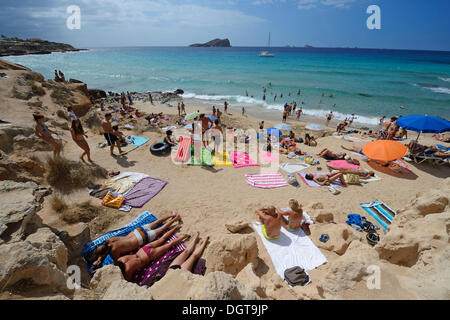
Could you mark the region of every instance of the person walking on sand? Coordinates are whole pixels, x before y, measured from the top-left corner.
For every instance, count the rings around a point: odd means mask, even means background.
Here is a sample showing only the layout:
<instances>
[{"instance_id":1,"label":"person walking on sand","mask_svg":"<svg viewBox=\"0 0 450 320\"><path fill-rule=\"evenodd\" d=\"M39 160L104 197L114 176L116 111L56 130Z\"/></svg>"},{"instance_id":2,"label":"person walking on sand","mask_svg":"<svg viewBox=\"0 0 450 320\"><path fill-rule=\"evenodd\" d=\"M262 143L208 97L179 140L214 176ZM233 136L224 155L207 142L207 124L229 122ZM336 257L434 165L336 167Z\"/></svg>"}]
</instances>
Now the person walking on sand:
<instances>
[{"instance_id":1,"label":"person walking on sand","mask_svg":"<svg viewBox=\"0 0 450 320\"><path fill-rule=\"evenodd\" d=\"M178 115L180 118L181 114L181 107L179 102L177 107L178 111Z\"/></svg>"},{"instance_id":2,"label":"person walking on sand","mask_svg":"<svg viewBox=\"0 0 450 320\"><path fill-rule=\"evenodd\" d=\"M150 103L153 105L153 101L151 92L148 92L149 98Z\"/></svg>"},{"instance_id":3,"label":"person walking on sand","mask_svg":"<svg viewBox=\"0 0 450 320\"><path fill-rule=\"evenodd\" d=\"M44 123L44 115L34 114L33 117L36 123L35 130L35 134L37 137L42 139L46 143L52 146L53 150L54 157L59 156L62 149L62 145L55 140L52 136L51 134L57 134L57 133L49 129L48 128Z\"/></svg>"},{"instance_id":4,"label":"person walking on sand","mask_svg":"<svg viewBox=\"0 0 450 320\"><path fill-rule=\"evenodd\" d=\"M224 103L224 111L227 115L228 111L227 113L228 104L226 100Z\"/></svg>"},{"instance_id":5,"label":"person walking on sand","mask_svg":"<svg viewBox=\"0 0 450 320\"><path fill-rule=\"evenodd\" d=\"M183 101L182 100L181 106L181 110L183 115L186 115L185 105Z\"/></svg>"},{"instance_id":6,"label":"person walking on sand","mask_svg":"<svg viewBox=\"0 0 450 320\"><path fill-rule=\"evenodd\" d=\"M246 108L242 107L242 116L246 115L245 114L245 109Z\"/></svg>"},{"instance_id":7,"label":"person walking on sand","mask_svg":"<svg viewBox=\"0 0 450 320\"><path fill-rule=\"evenodd\" d=\"M79 120L78 119L76 115L73 111L72 107L70 106L66 109L68 110L68 114L71 120L71 121L75 120Z\"/></svg>"},{"instance_id":8,"label":"person walking on sand","mask_svg":"<svg viewBox=\"0 0 450 320\"><path fill-rule=\"evenodd\" d=\"M88 144L86 140L87 136L85 133L80 120L78 119L72 121L72 125L70 130L72 137L73 141L84 151L80 157L80 160L85 163L84 156L86 156L87 154L88 161L92 163L93 161L91 160L90 153L90 149Z\"/></svg>"},{"instance_id":9,"label":"person walking on sand","mask_svg":"<svg viewBox=\"0 0 450 320\"><path fill-rule=\"evenodd\" d=\"M330 112L327 116L327 121L326 126L328 127L331 120L333 116L333 112L331 110Z\"/></svg>"},{"instance_id":10,"label":"person walking on sand","mask_svg":"<svg viewBox=\"0 0 450 320\"><path fill-rule=\"evenodd\" d=\"M133 105L133 102L131 94L127 91L127 97L129 101L130 106Z\"/></svg>"},{"instance_id":11,"label":"person walking on sand","mask_svg":"<svg viewBox=\"0 0 450 320\"><path fill-rule=\"evenodd\" d=\"M121 155L123 154L123 151L121 150L119 138L115 135L112 127L110 121L112 117L111 113L107 113L102 121L102 127L104 132L104 136L107 142L110 147L110 154L112 157L116 156L114 153L114 148L116 145Z\"/></svg>"}]
</instances>

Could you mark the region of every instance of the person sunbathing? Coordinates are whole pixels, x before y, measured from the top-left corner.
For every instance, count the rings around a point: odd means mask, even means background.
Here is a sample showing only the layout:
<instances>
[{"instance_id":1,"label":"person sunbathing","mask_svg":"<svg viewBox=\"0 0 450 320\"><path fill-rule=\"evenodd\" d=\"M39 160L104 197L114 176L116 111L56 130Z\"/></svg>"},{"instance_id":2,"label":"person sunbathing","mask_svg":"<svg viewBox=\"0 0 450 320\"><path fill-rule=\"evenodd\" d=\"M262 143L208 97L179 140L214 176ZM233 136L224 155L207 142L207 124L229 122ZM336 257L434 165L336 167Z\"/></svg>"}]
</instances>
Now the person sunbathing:
<instances>
[{"instance_id":1,"label":"person sunbathing","mask_svg":"<svg viewBox=\"0 0 450 320\"><path fill-rule=\"evenodd\" d=\"M258 221L262 223L262 233L266 239L271 240L278 239L280 235L281 227L283 226L287 227L284 220L282 219L282 215L278 214L276 209L274 206L270 206L270 207L258 209L256 213L258 217Z\"/></svg>"},{"instance_id":2,"label":"person sunbathing","mask_svg":"<svg viewBox=\"0 0 450 320\"><path fill-rule=\"evenodd\" d=\"M450 137L447 137L447 138L443 135L439 133L440 134L433 134L432 136L437 140L443 142L450 143Z\"/></svg>"},{"instance_id":3,"label":"person sunbathing","mask_svg":"<svg viewBox=\"0 0 450 320\"><path fill-rule=\"evenodd\" d=\"M363 179L368 179L371 177L375 176L375 172L367 170L363 168L338 168L334 166L328 164L327 166L330 170L331 172L336 171L338 171L344 174L354 174L359 176Z\"/></svg>"},{"instance_id":4,"label":"person sunbathing","mask_svg":"<svg viewBox=\"0 0 450 320\"><path fill-rule=\"evenodd\" d=\"M344 160L346 153L341 152L337 153L334 153L326 148L316 155L322 157L326 160Z\"/></svg>"},{"instance_id":5,"label":"person sunbathing","mask_svg":"<svg viewBox=\"0 0 450 320\"><path fill-rule=\"evenodd\" d=\"M321 175L319 174L315 174L309 173L304 176L308 180L313 181L322 186L326 186L330 185L333 181L335 181L339 179L341 183L345 186L347 186L347 185L344 179L343 174L342 172L329 172L331 173Z\"/></svg>"},{"instance_id":6,"label":"person sunbathing","mask_svg":"<svg viewBox=\"0 0 450 320\"><path fill-rule=\"evenodd\" d=\"M298 201L294 200L295 199L290 199L289 202L289 210L287 211L283 211L279 209L276 210L277 214L281 215L281 216L284 221L283 227L284 226L286 226L288 231L298 230L298 229L302 228L303 212L301 205L299 205ZM287 221L283 216L283 215L288 215L289 217Z\"/></svg>"},{"instance_id":7,"label":"person sunbathing","mask_svg":"<svg viewBox=\"0 0 450 320\"><path fill-rule=\"evenodd\" d=\"M305 141L304 143L309 146L313 147L317 146L317 142L314 137L310 136L311 135L307 134L305 136Z\"/></svg>"},{"instance_id":8,"label":"person sunbathing","mask_svg":"<svg viewBox=\"0 0 450 320\"><path fill-rule=\"evenodd\" d=\"M362 148L353 146L349 148L345 147L346 146L341 145L341 148L345 150L361 154L363 154L362 152Z\"/></svg>"},{"instance_id":9,"label":"person sunbathing","mask_svg":"<svg viewBox=\"0 0 450 320\"><path fill-rule=\"evenodd\" d=\"M125 237L113 237L106 240L105 244L98 246L94 252L94 256L89 258L90 262L94 260L93 265L96 266L100 265L109 253L112 258L115 262L123 254L135 250L141 246L152 241L169 228L174 222L181 220L180 215L173 213L173 214L155 221L155 222L139 227ZM162 226L158 228L158 226L168 220L168 222Z\"/></svg>"},{"instance_id":10,"label":"person sunbathing","mask_svg":"<svg viewBox=\"0 0 450 320\"><path fill-rule=\"evenodd\" d=\"M175 258L170 265L168 272L172 270L183 269L187 270L191 272L197 260L201 257L206 246L210 238L208 237L200 243L200 247L196 249L196 246L199 241L199 234L197 231L196 237L187 245L186 249Z\"/></svg>"},{"instance_id":11,"label":"person sunbathing","mask_svg":"<svg viewBox=\"0 0 450 320\"><path fill-rule=\"evenodd\" d=\"M171 248L179 244L190 236L184 235L176 239L172 240L167 243L166 242L169 238L175 234L182 226L178 226L165 233L162 237L157 240L150 242L139 249L136 254L128 255L120 257L115 263L121 270L124 277L127 281L131 281L132 278L135 272L149 264L151 262L159 258L167 252Z\"/></svg>"}]
</instances>

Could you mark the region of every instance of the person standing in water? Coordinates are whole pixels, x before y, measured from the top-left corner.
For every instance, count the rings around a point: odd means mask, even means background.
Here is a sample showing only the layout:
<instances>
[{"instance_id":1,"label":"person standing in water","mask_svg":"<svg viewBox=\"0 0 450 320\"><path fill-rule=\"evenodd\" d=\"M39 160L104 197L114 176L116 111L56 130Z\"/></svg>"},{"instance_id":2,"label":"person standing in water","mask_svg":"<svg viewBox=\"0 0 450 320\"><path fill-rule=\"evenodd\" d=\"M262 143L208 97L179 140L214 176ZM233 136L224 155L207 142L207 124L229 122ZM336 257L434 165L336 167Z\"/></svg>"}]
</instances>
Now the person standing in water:
<instances>
[{"instance_id":1,"label":"person standing in water","mask_svg":"<svg viewBox=\"0 0 450 320\"><path fill-rule=\"evenodd\" d=\"M326 126L329 126L329 124L333 116L333 112L331 110L330 112L327 116L327 121Z\"/></svg>"},{"instance_id":2,"label":"person standing in water","mask_svg":"<svg viewBox=\"0 0 450 320\"><path fill-rule=\"evenodd\" d=\"M62 145L55 140L52 136L51 134L55 134L57 133L49 129L48 128L44 123L44 115L34 114L33 117L36 123L35 130L35 135L40 138L46 143L52 146L53 150L54 157L59 156L62 149Z\"/></svg>"},{"instance_id":3,"label":"person standing in water","mask_svg":"<svg viewBox=\"0 0 450 320\"><path fill-rule=\"evenodd\" d=\"M88 144L86 140L87 136L85 133L80 120L78 119L72 121L72 125L70 130L72 137L73 141L84 151L80 157L80 160L85 163L84 156L86 156L87 154L88 161L92 163L93 162L90 157L90 149Z\"/></svg>"}]
</instances>

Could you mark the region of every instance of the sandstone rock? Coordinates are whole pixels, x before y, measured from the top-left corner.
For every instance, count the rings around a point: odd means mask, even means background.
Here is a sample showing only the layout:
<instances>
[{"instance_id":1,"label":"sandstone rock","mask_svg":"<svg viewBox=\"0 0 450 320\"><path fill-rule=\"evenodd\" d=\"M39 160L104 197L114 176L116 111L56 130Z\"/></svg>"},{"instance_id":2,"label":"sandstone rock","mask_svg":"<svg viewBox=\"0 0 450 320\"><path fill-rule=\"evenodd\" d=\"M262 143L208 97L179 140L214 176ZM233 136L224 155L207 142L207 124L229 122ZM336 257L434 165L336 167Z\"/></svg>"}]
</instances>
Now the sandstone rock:
<instances>
[{"instance_id":1,"label":"sandstone rock","mask_svg":"<svg viewBox=\"0 0 450 320\"><path fill-rule=\"evenodd\" d=\"M324 210L319 210L313 217L315 222L320 223L329 223L334 222L334 215L328 211Z\"/></svg>"},{"instance_id":2,"label":"sandstone rock","mask_svg":"<svg viewBox=\"0 0 450 320\"><path fill-rule=\"evenodd\" d=\"M259 298L257 294L232 277L232 276L223 272L217 271L211 273L195 282L187 295L187 299L200 300L256 300Z\"/></svg>"},{"instance_id":3,"label":"sandstone rock","mask_svg":"<svg viewBox=\"0 0 450 320\"><path fill-rule=\"evenodd\" d=\"M69 255L68 257L69 261L74 261L78 260L81 256L83 247L87 242L91 240L90 237L90 231L89 226L85 223L79 223L72 225L67 228L68 235L62 238L62 240L68 249Z\"/></svg>"},{"instance_id":4,"label":"sandstone rock","mask_svg":"<svg viewBox=\"0 0 450 320\"><path fill-rule=\"evenodd\" d=\"M261 279L255 274L254 269L254 265L253 263L249 263L246 267L239 272L235 279L245 284L246 287L257 293L260 297L264 297L266 295L263 287L261 283Z\"/></svg>"},{"instance_id":5,"label":"sandstone rock","mask_svg":"<svg viewBox=\"0 0 450 320\"><path fill-rule=\"evenodd\" d=\"M48 228L44 227L37 230L37 231L26 238L26 241L30 242L36 249L40 250L42 254L45 254L50 262L55 264L60 271L66 272L68 259L68 251L63 242Z\"/></svg>"},{"instance_id":6,"label":"sandstone rock","mask_svg":"<svg viewBox=\"0 0 450 320\"><path fill-rule=\"evenodd\" d=\"M69 126L68 121L64 120L55 120L57 119L50 121L50 123L52 126L60 128L64 130L69 130Z\"/></svg>"},{"instance_id":7,"label":"sandstone rock","mask_svg":"<svg viewBox=\"0 0 450 320\"><path fill-rule=\"evenodd\" d=\"M29 100L31 99L33 95L31 89L31 87L21 86L14 86L12 91L11 93L11 97L14 98L22 100Z\"/></svg>"},{"instance_id":8,"label":"sandstone rock","mask_svg":"<svg viewBox=\"0 0 450 320\"><path fill-rule=\"evenodd\" d=\"M96 271L90 283L90 287L96 299L101 298L106 291L111 285L113 282L118 281L125 280L119 267L113 265L109 265L96 270Z\"/></svg>"},{"instance_id":9,"label":"sandstone rock","mask_svg":"<svg viewBox=\"0 0 450 320\"><path fill-rule=\"evenodd\" d=\"M48 259L47 255L42 253L42 251L36 248L30 243L26 241L18 242L0 245L0 255L2 258L2 262L0 265L0 288L5 289L11 287L20 281L28 280L32 286L46 286L50 288L54 288L62 292L66 292L71 291L66 287L67 275L63 272L53 263Z\"/></svg>"},{"instance_id":10,"label":"sandstone rock","mask_svg":"<svg viewBox=\"0 0 450 320\"><path fill-rule=\"evenodd\" d=\"M229 223L225 224L225 226L229 232L236 233L250 226L249 225L249 224L243 220L236 220Z\"/></svg>"},{"instance_id":11,"label":"sandstone rock","mask_svg":"<svg viewBox=\"0 0 450 320\"><path fill-rule=\"evenodd\" d=\"M319 240L320 236L312 237L313 243L318 247L325 250L334 252L339 255L343 255L346 251L350 244L354 240L361 240L363 235L362 233L360 234L355 230L345 224L336 224L330 229L328 225L320 224L314 224L310 226L311 233L319 235L326 232L329 236L329 240L324 243Z\"/></svg>"},{"instance_id":12,"label":"sandstone rock","mask_svg":"<svg viewBox=\"0 0 450 320\"><path fill-rule=\"evenodd\" d=\"M421 254L429 250L433 250L439 248L443 248L448 245L449 239L448 226L450 222L450 210L440 214L431 214L423 218L411 220L404 224L399 224L399 222L395 222L390 226L388 234L383 237L375 248L379 254L380 258L388 261L392 263L410 267L416 264L421 258Z\"/></svg>"},{"instance_id":13,"label":"sandstone rock","mask_svg":"<svg viewBox=\"0 0 450 320\"><path fill-rule=\"evenodd\" d=\"M10 181L0 181L0 198L9 200L0 203L0 242L17 241L22 240L42 226L42 221L36 213L40 208L45 192L33 182L21 183Z\"/></svg>"},{"instance_id":14,"label":"sandstone rock","mask_svg":"<svg viewBox=\"0 0 450 320\"><path fill-rule=\"evenodd\" d=\"M258 249L255 234L249 234L242 235L238 234L234 234L225 237L219 241L215 241L209 244L204 254L204 257L207 262L207 267L209 271L222 271L236 276L248 263L255 261L258 255Z\"/></svg>"},{"instance_id":15,"label":"sandstone rock","mask_svg":"<svg viewBox=\"0 0 450 320\"><path fill-rule=\"evenodd\" d=\"M365 277L370 274L368 267L374 264L378 261L378 257L377 253L370 245L357 241L353 241L344 255L340 257L330 264L329 271L324 280L319 280L318 290L323 292L325 298L339 298L339 294L344 290L352 288L360 281L364 280Z\"/></svg>"},{"instance_id":16,"label":"sandstone rock","mask_svg":"<svg viewBox=\"0 0 450 320\"><path fill-rule=\"evenodd\" d=\"M140 286L136 284L129 282L125 280L117 280L112 283L106 291L102 299L105 300L153 300L150 290L145 286Z\"/></svg>"},{"instance_id":17,"label":"sandstone rock","mask_svg":"<svg viewBox=\"0 0 450 320\"><path fill-rule=\"evenodd\" d=\"M37 108L41 108L43 104L42 101L31 101L27 103L28 106Z\"/></svg>"}]
</instances>

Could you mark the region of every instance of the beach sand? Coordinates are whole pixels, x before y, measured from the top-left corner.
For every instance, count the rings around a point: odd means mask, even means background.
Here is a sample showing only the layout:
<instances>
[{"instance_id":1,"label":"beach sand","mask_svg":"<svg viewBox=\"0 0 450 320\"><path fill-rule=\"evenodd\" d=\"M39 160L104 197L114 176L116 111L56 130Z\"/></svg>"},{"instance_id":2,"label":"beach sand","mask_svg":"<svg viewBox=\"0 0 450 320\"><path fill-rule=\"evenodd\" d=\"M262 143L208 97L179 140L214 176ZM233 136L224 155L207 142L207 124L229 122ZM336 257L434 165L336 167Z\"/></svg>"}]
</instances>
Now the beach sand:
<instances>
[{"instance_id":1,"label":"beach sand","mask_svg":"<svg viewBox=\"0 0 450 320\"><path fill-rule=\"evenodd\" d=\"M325 298L360 299L411 299L420 298L421 283L415 281L417 270L380 259L376 261L383 271L381 290L369 290L359 275L353 286L332 294L333 290L322 292L331 274L338 278L348 271L337 267L344 257L343 253L351 246L355 253L366 251L365 247L353 249L361 243L367 243L364 237L345 223L348 213L363 213L369 221L376 222L362 210L359 203L381 200L395 210L400 210L410 205L416 194L438 188L450 174L450 167L418 166L408 163L411 172L407 174L395 174L388 169L374 168L381 180L362 185L342 188L339 195L332 195L327 188L313 188L300 181L300 189L290 186L268 190L255 188L246 184L244 174L259 173L261 168L251 167L236 169L232 167L221 167L205 168L174 164L169 157L155 157L149 152L150 145L163 140L163 131L153 129L138 134L120 128L126 135L133 134L149 138L150 142L124 156L114 158L109 155L109 148L98 148L97 144L105 142L103 135L97 135L87 130L93 161L109 171L140 172L169 181L168 185L155 197L141 208L135 208L128 212L109 209L90 223L92 239L105 232L125 225L147 209L159 218L174 211L180 214L183 220L181 233L193 235L199 231L201 238L210 237L210 242L203 255L207 263L208 273L219 269L231 273L232 268L223 261L219 248L236 239L255 238L257 245L257 264L254 271L260 280L260 287L264 288L261 298L280 299L321 299ZM264 206L287 207L290 198L298 200L313 217L322 221L311 226L311 239L321 250L329 262L309 272L312 283L305 287L289 288L277 275L271 260L259 236L250 227L234 234L227 230L226 225L238 221L250 224L256 220L255 210ZM247 116L242 116L239 108L230 108L231 115L224 115L223 122L236 128L257 128L262 118L266 120L265 129L281 122L273 113L254 113L249 108ZM316 155L325 147L339 153L341 145L362 147L364 142L349 143L340 137L327 136L318 139L318 147L310 147L303 144L298 145L302 151ZM70 231L73 226L64 223L50 205L50 197L46 197L40 215L44 223L57 229ZM175 119L177 110L166 105L136 102L134 106L144 113L162 112ZM70 160L79 161L81 150L71 139L68 131L63 131L62 136L65 142L63 156ZM100 200L90 197L86 188L63 195L73 205L88 200L101 207ZM317 119L303 117L300 123L291 117L287 123L293 126L297 137L304 137L304 126L311 121L322 123ZM201 104L197 101L186 100L187 113L198 110L210 113L212 104ZM435 144L436 140L424 133L419 140L423 144ZM319 239L324 232L331 236L330 246L322 244ZM167 288L168 296L175 294L177 283ZM429 297L447 299L439 290ZM321 172L327 171L326 160L320 159ZM44 158L49 152L35 152L36 157ZM280 155L280 162L297 162ZM317 172L317 166L312 166L304 172ZM362 166L369 170L374 169L361 160ZM245 257L236 256L236 261L245 261ZM239 277L245 286L246 275ZM408 132L408 137L416 138L415 133ZM380 234L381 240L385 236L381 229ZM10 113L7 120L11 120L14 115Z\"/></svg>"}]
</instances>

